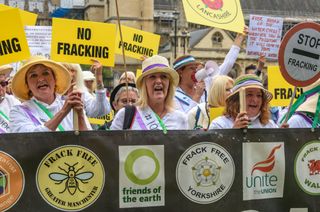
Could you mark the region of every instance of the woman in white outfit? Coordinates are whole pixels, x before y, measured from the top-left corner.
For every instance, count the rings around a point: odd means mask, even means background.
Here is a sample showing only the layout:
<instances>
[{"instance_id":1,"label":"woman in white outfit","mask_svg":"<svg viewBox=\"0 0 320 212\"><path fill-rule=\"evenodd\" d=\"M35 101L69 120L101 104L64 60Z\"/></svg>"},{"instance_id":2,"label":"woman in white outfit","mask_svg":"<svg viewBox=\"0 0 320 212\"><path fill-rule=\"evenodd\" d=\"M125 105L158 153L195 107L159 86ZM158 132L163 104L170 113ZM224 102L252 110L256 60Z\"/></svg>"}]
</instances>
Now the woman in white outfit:
<instances>
[{"instance_id":1,"label":"woman in white outfit","mask_svg":"<svg viewBox=\"0 0 320 212\"><path fill-rule=\"evenodd\" d=\"M142 73L138 78L136 83L137 87L140 92L140 97L136 105L136 110L129 128L135 130L163 130L165 133L167 130L180 129L187 129L187 122L185 114L176 110L175 111L174 99L175 87L177 86L179 79L178 74L170 67L167 59L159 55L155 55L143 61L142 66ZM122 108L116 115L111 126L111 130L119 130L124 128L125 112L126 108Z\"/></svg>"},{"instance_id":2,"label":"woman in white outfit","mask_svg":"<svg viewBox=\"0 0 320 212\"><path fill-rule=\"evenodd\" d=\"M270 119L269 107L269 103L273 97L271 93L263 87L262 83L259 77L255 75L250 74L246 74L239 77L235 80L232 90L231 94L227 97L226 102L226 108L223 116L221 116L213 120L209 128L210 129L240 128L278 128L274 121ZM239 93L242 88L245 90L245 111L240 112L240 100Z\"/></svg>"},{"instance_id":3,"label":"woman in white outfit","mask_svg":"<svg viewBox=\"0 0 320 212\"><path fill-rule=\"evenodd\" d=\"M86 130L91 128L84 111L83 103L81 99L81 93L77 91L72 91L66 96L62 96L69 88L71 84L71 78L68 70L58 63L38 56L34 56L29 59L19 70L15 75L12 81L12 89L15 96L23 101L22 105L14 105L10 112L10 126L11 132L26 132L61 131L74 130L73 119L73 114L72 110L74 110L78 116L79 130Z\"/></svg>"},{"instance_id":4,"label":"woman in white outfit","mask_svg":"<svg viewBox=\"0 0 320 212\"><path fill-rule=\"evenodd\" d=\"M213 79L211 87L209 91L208 102L208 103L204 102L199 104L195 107L192 108L188 113L188 121L189 129L208 129L210 124L210 108L221 108L225 107L225 102L227 97L230 93L233 86L233 84L234 80L231 78L225 75L220 75L215 77L215 79ZM222 115L221 113L219 114L215 114L216 116L215 117ZM220 112L222 110L216 110Z\"/></svg>"}]
</instances>

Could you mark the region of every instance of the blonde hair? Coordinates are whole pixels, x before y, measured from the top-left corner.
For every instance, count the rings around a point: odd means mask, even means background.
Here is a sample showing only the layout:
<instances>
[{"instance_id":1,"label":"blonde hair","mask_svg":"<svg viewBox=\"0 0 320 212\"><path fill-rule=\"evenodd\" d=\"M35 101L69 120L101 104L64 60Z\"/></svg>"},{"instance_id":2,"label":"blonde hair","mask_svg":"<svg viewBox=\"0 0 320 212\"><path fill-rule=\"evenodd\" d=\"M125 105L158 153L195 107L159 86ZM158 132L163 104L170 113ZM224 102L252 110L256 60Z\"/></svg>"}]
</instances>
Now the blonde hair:
<instances>
[{"instance_id":1,"label":"blonde hair","mask_svg":"<svg viewBox=\"0 0 320 212\"><path fill-rule=\"evenodd\" d=\"M171 77L169 77L170 81L168 89L168 92L165 101L165 106L167 110L171 112L172 111L175 109L174 97L175 95L175 86L173 85L173 81ZM144 108L148 106L149 104L148 99L149 101L147 90L145 81L146 77L144 77L141 82L142 86L140 92L140 96L138 101L136 105L142 107L140 108Z\"/></svg>"},{"instance_id":2,"label":"blonde hair","mask_svg":"<svg viewBox=\"0 0 320 212\"><path fill-rule=\"evenodd\" d=\"M76 80L76 85L77 89L81 91L85 91L87 90L84 84L83 76L82 73L82 69L80 65L79 64L69 63L67 63L63 62L59 64L63 65L70 73L72 69L73 70L76 72L75 78Z\"/></svg>"},{"instance_id":3,"label":"blonde hair","mask_svg":"<svg viewBox=\"0 0 320 212\"><path fill-rule=\"evenodd\" d=\"M134 83L135 85L136 81L136 78L134 73L130 71L127 71L127 77L131 76L133 80L133 81L128 80L128 83ZM126 77L125 72L120 76L119 80L119 84L124 83L126 83Z\"/></svg>"},{"instance_id":4,"label":"blonde hair","mask_svg":"<svg viewBox=\"0 0 320 212\"><path fill-rule=\"evenodd\" d=\"M225 115L234 119L235 121L237 114L238 114L240 110L239 93L236 94L227 98L226 103L226 109L225 107L224 115ZM261 112L260 115L259 119L262 124L265 125L269 122L270 117L269 106L269 102L268 102L266 94L262 91L262 103L260 111Z\"/></svg>"},{"instance_id":5,"label":"blonde hair","mask_svg":"<svg viewBox=\"0 0 320 212\"><path fill-rule=\"evenodd\" d=\"M209 92L208 101L209 105L213 107L222 107L226 105L226 93L227 83L231 83L229 84L233 85L234 81L232 78L225 75L219 75L212 81L212 85Z\"/></svg>"}]
</instances>

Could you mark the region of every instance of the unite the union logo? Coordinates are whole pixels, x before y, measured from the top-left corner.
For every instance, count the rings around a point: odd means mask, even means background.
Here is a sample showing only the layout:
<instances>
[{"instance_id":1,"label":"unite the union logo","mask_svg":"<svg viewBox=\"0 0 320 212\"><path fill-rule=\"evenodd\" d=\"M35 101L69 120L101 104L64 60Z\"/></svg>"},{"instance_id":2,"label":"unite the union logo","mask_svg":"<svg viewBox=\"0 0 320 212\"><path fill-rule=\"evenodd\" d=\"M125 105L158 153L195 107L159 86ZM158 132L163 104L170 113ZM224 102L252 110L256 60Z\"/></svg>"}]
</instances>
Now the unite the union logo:
<instances>
[{"instance_id":1,"label":"unite the union logo","mask_svg":"<svg viewBox=\"0 0 320 212\"><path fill-rule=\"evenodd\" d=\"M284 176L285 172L284 149L284 143L257 143L252 142L248 143L244 143L243 146L243 200L261 199L282 197L283 195Z\"/></svg>"}]
</instances>

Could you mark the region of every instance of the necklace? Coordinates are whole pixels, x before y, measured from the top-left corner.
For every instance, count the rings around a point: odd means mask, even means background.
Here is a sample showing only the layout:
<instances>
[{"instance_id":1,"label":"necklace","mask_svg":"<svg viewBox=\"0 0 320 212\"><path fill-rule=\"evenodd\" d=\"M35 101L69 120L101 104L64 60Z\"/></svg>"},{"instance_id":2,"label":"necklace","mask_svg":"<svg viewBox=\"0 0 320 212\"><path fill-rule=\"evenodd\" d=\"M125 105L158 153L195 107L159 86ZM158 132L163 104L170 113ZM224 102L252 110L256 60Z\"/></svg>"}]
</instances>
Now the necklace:
<instances>
[{"instance_id":1,"label":"necklace","mask_svg":"<svg viewBox=\"0 0 320 212\"><path fill-rule=\"evenodd\" d=\"M159 115L160 118L164 117L162 116L165 115L166 111L166 108L164 108L164 109Z\"/></svg>"}]
</instances>

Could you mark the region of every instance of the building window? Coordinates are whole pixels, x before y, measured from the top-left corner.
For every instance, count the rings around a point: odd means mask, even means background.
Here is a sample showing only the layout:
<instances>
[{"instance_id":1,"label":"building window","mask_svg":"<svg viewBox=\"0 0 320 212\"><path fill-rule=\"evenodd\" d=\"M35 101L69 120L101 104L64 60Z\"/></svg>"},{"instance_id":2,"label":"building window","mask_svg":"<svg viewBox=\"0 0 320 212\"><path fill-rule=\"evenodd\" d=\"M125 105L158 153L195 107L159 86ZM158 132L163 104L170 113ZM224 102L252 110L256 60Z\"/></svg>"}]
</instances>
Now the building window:
<instances>
[{"instance_id":1,"label":"building window","mask_svg":"<svg viewBox=\"0 0 320 212\"><path fill-rule=\"evenodd\" d=\"M212 36L212 44L215 45L221 45L223 40L223 35L219 32L215 32Z\"/></svg>"}]
</instances>

